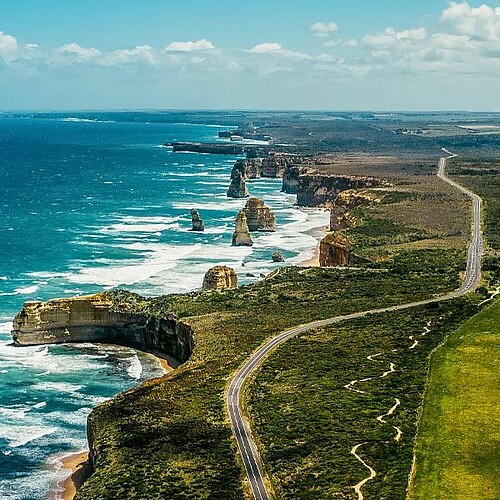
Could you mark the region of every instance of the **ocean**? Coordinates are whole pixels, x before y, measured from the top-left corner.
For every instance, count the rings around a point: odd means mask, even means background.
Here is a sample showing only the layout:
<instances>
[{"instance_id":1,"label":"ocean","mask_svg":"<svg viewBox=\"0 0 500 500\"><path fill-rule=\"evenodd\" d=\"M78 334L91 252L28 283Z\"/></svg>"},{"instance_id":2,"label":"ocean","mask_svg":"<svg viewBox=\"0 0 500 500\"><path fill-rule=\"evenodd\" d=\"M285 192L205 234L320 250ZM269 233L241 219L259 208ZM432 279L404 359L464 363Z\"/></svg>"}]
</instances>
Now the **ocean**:
<instances>
[{"instance_id":1,"label":"ocean","mask_svg":"<svg viewBox=\"0 0 500 500\"><path fill-rule=\"evenodd\" d=\"M60 457L86 448L86 417L94 406L148 378L163 374L155 357L126 348L88 344L15 348L11 344L12 317L21 309L24 301L81 295L118 287L150 296L200 289L204 273L214 265L225 264L237 269L240 285L255 281L280 265L271 261L272 252L280 250L289 265L310 258L318 241L310 231L328 224L328 214L320 210L295 208L293 195L281 193L281 180L262 179L249 182L250 194L262 198L277 216L278 232L253 234L254 247L230 247L235 217L246 201L226 198L231 168L238 157L174 152L161 145L167 141L216 141L218 131L233 127L162 121L162 113L50 113L42 114L0 114L0 499L42 500L62 475ZM190 232L192 207L198 209L207 229L202 233Z\"/></svg>"}]
</instances>

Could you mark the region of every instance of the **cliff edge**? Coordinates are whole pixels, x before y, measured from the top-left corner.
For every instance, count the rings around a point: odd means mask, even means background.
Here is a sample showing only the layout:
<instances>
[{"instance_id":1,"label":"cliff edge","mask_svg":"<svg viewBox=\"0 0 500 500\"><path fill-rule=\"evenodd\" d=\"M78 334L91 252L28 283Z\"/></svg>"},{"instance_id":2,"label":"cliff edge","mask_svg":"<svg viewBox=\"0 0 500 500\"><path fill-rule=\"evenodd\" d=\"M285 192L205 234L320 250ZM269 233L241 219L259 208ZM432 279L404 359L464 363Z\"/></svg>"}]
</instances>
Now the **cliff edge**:
<instances>
[{"instance_id":1,"label":"cliff edge","mask_svg":"<svg viewBox=\"0 0 500 500\"><path fill-rule=\"evenodd\" d=\"M15 345L20 346L65 343L99 342L123 345L158 354L171 356L183 363L189 358L193 349L193 331L189 325L180 321L173 315L155 315L136 312L133 307L125 308L121 303L119 311L112 294L103 293L94 295L51 300L47 302L33 301L25 303L22 310L14 317L12 335Z\"/></svg>"}]
</instances>

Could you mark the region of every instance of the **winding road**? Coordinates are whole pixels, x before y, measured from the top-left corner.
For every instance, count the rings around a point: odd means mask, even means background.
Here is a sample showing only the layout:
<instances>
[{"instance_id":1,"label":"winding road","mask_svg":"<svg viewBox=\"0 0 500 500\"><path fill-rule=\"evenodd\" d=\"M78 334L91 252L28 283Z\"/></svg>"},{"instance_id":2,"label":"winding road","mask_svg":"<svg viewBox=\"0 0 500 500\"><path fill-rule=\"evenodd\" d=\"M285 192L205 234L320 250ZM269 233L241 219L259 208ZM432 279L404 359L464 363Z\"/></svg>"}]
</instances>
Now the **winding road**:
<instances>
[{"instance_id":1,"label":"winding road","mask_svg":"<svg viewBox=\"0 0 500 500\"><path fill-rule=\"evenodd\" d=\"M445 171L447 159L458 156L443 148L443 152L449 155L439 160L437 176L472 199L473 217L471 228L471 242L468 252L467 266L462 285L456 290L439 297L400 305L354 313L316 321L289 329L280 333L261 346L245 363L235 374L231 380L226 395L226 403L233 431L254 498L258 500L267 500L271 498L271 489L266 481L263 465L248 422L243 415L243 408L242 395L244 384L263 362L267 356L281 344L301 333L318 328L352 319L361 318L371 314L377 314L416 307L432 303L448 300L465 294L475 289L481 279L481 259L483 252L483 242L481 230L481 217L482 201L480 197L471 191L447 177Z\"/></svg>"}]
</instances>

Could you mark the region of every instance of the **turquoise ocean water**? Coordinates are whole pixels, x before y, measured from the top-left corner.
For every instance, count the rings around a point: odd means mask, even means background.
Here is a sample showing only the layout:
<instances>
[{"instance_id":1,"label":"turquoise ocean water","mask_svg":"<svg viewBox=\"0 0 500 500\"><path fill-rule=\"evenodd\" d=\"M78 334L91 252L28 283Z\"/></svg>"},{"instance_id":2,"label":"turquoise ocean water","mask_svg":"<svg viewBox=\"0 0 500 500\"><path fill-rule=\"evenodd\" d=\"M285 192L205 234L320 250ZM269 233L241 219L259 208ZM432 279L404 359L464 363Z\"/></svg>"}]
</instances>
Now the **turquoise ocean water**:
<instances>
[{"instance_id":1,"label":"turquoise ocean water","mask_svg":"<svg viewBox=\"0 0 500 500\"><path fill-rule=\"evenodd\" d=\"M161 122L161 116L148 113L82 113L78 114L0 115L0 499L42 499L64 473L59 469L62 455L86 448L85 418L94 406L142 380L162 374L155 358L123 347L84 345L17 348L10 345L11 320L24 301L86 294L119 286L148 296L199 289L206 269L222 263L236 268L241 283L247 283L277 267L271 261L272 252L279 249L290 264L309 258L318 240L308 234L311 229L328 224L328 214L318 210L301 211L293 206L295 197L280 192L281 180L254 180L249 186L251 194L263 198L277 216L278 232L255 235L253 248L234 248L230 246L235 216L245 201L228 199L225 195L235 157L174 152L161 146L164 142L178 140L215 141L219 126ZM204 233L190 233L190 208L198 208L207 228Z\"/></svg>"}]
</instances>

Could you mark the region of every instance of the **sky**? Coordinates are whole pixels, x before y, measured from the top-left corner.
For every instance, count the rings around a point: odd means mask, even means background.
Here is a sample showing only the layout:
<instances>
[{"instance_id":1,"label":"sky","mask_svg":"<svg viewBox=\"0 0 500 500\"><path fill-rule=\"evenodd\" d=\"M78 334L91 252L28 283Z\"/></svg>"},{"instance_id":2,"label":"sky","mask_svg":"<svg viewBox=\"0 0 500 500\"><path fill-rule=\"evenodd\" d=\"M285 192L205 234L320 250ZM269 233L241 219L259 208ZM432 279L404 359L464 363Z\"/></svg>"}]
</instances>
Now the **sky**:
<instances>
[{"instance_id":1,"label":"sky","mask_svg":"<svg viewBox=\"0 0 500 500\"><path fill-rule=\"evenodd\" d=\"M237 2L230 0L0 0L0 110L171 109L431 110L500 111L500 0L473 1L409 0L259 0Z\"/></svg>"}]
</instances>

